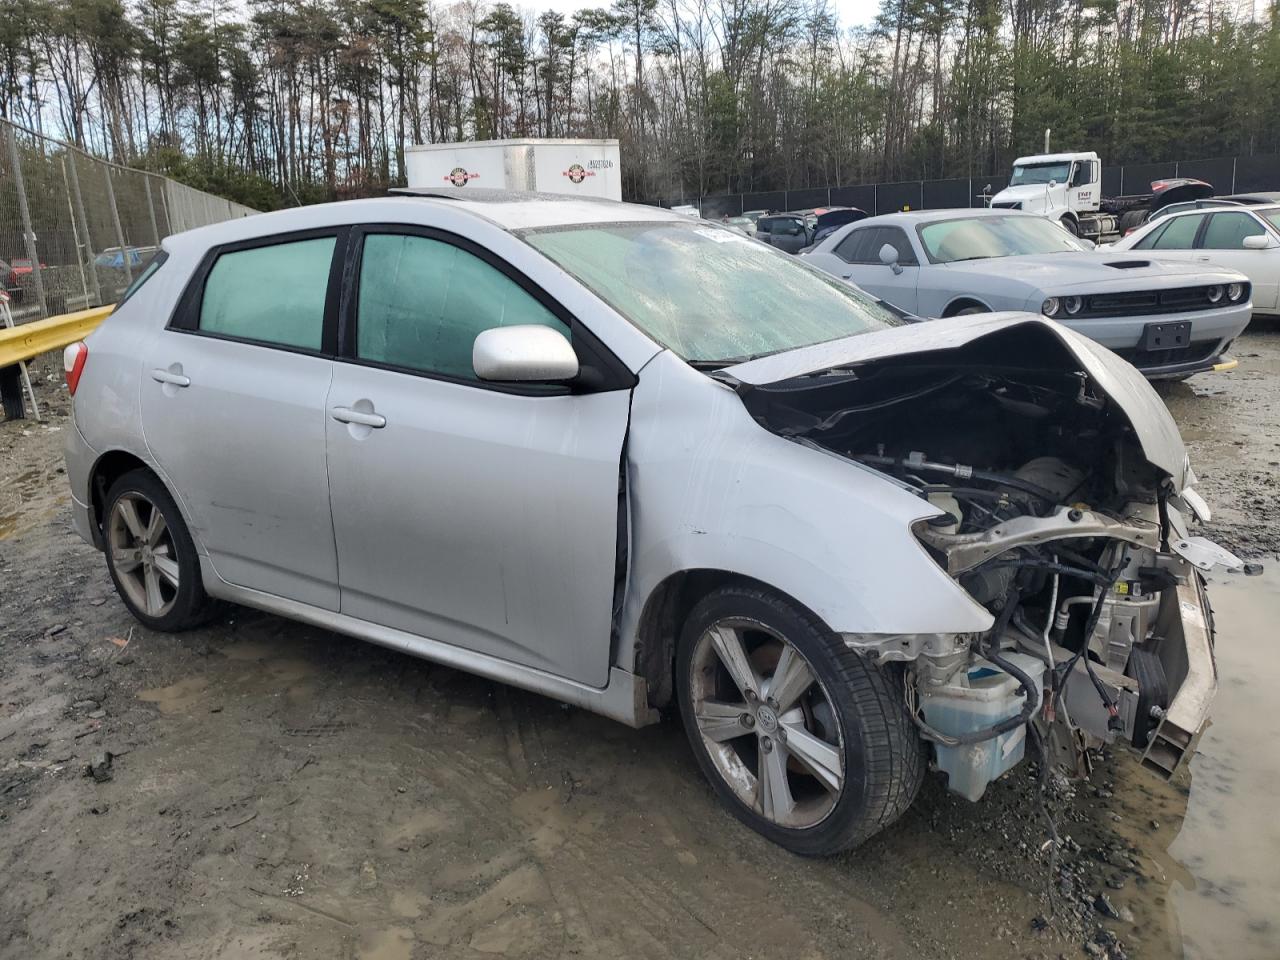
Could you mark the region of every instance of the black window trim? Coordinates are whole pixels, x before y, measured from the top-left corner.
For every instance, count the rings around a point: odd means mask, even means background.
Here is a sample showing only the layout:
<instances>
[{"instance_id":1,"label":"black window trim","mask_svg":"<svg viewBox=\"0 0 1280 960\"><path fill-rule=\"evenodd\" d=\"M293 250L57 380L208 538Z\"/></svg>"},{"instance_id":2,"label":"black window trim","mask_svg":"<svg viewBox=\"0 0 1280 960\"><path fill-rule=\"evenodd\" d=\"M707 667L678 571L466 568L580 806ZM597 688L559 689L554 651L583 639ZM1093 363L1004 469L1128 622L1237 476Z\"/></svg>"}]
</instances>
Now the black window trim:
<instances>
[{"instance_id":1,"label":"black window trim","mask_svg":"<svg viewBox=\"0 0 1280 960\"><path fill-rule=\"evenodd\" d=\"M335 361L496 392L536 397L572 395L632 389L638 378L578 318L536 283L501 257L466 237L439 228L415 224L384 222L353 224L346 239L346 265L341 275L341 305L338 311L334 357ZM446 243L478 258L511 280L570 329L570 341L578 357L581 372L578 379L569 383L505 383L467 378L358 357L358 299L361 262L365 238L371 234L417 236Z\"/></svg>"},{"instance_id":2,"label":"black window trim","mask_svg":"<svg viewBox=\"0 0 1280 960\"><path fill-rule=\"evenodd\" d=\"M316 357L332 358L337 354L338 336L338 312L349 233L352 228L348 225L333 225L255 237L211 247L204 255L180 297L165 329L186 334ZM216 261L225 254L316 239L335 238L326 287L320 349L316 349L199 329L199 320L207 279Z\"/></svg>"}]
</instances>

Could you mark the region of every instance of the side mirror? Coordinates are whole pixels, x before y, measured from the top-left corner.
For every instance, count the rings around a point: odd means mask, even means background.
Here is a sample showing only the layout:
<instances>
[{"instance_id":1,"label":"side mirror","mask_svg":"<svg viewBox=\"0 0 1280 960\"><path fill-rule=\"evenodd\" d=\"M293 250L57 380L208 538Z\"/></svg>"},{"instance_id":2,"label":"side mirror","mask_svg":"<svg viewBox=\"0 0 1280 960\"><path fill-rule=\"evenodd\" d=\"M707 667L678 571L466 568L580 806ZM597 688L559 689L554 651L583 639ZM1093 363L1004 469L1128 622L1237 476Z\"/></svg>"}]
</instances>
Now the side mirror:
<instances>
[{"instance_id":1,"label":"side mirror","mask_svg":"<svg viewBox=\"0 0 1280 960\"><path fill-rule=\"evenodd\" d=\"M578 358L569 342L560 332L544 325L529 324L490 328L480 333L473 343L473 368L478 378L487 381L512 382L563 382L575 378L579 372Z\"/></svg>"},{"instance_id":2,"label":"side mirror","mask_svg":"<svg viewBox=\"0 0 1280 960\"><path fill-rule=\"evenodd\" d=\"M884 243L879 251L879 257L880 261L891 268L895 275L902 273L902 268L898 262L898 251L892 244Z\"/></svg>"},{"instance_id":3,"label":"side mirror","mask_svg":"<svg viewBox=\"0 0 1280 960\"><path fill-rule=\"evenodd\" d=\"M1270 242L1268 238L1265 234L1255 234L1243 238L1243 248L1253 250L1262 250L1266 249L1270 246Z\"/></svg>"},{"instance_id":4,"label":"side mirror","mask_svg":"<svg viewBox=\"0 0 1280 960\"><path fill-rule=\"evenodd\" d=\"M1048 182L1048 187L1051 189L1057 186L1058 184L1056 180L1051 178Z\"/></svg>"}]
</instances>

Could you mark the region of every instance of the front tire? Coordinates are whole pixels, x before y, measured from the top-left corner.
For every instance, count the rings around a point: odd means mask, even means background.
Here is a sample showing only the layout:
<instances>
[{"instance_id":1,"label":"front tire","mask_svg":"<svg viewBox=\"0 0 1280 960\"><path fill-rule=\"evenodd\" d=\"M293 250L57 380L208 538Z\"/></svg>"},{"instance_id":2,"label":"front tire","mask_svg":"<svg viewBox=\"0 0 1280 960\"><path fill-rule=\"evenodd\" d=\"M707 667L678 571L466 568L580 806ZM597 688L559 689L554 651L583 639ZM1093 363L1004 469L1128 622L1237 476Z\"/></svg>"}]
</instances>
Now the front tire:
<instances>
[{"instance_id":1,"label":"front tire","mask_svg":"<svg viewBox=\"0 0 1280 960\"><path fill-rule=\"evenodd\" d=\"M694 607L684 626L677 651L677 689L683 721L698 764L723 802L748 826L787 849L805 856L828 855L857 845L896 820L910 806L922 781L926 760L925 748L908 716L900 681L854 652L812 614L766 591L733 585L712 592Z\"/></svg>"},{"instance_id":2,"label":"front tire","mask_svg":"<svg viewBox=\"0 0 1280 960\"><path fill-rule=\"evenodd\" d=\"M138 469L122 475L108 490L104 510L104 541L108 569L119 595L136 619L152 630L175 633L196 626L207 618L211 606L202 584L197 551L174 500L157 477L148 470Z\"/></svg>"},{"instance_id":3,"label":"front tire","mask_svg":"<svg viewBox=\"0 0 1280 960\"><path fill-rule=\"evenodd\" d=\"M1078 237L1080 234L1078 223L1071 217L1062 217L1060 222L1064 229L1074 236Z\"/></svg>"}]
</instances>

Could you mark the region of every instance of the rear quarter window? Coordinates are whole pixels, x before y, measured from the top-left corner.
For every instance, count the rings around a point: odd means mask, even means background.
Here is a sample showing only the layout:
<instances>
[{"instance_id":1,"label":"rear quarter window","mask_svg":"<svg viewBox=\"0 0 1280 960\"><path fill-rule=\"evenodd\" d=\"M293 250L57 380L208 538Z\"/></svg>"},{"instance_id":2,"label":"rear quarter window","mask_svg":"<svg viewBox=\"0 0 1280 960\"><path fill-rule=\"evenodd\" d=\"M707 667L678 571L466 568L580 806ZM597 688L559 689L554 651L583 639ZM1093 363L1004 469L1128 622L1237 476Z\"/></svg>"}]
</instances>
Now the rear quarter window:
<instances>
[{"instance_id":1,"label":"rear quarter window","mask_svg":"<svg viewBox=\"0 0 1280 960\"><path fill-rule=\"evenodd\" d=\"M163 265L168 258L168 254L163 251L158 251L147 263L125 291L116 304L116 309L123 305L140 290Z\"/></svg>"}]
</instances>

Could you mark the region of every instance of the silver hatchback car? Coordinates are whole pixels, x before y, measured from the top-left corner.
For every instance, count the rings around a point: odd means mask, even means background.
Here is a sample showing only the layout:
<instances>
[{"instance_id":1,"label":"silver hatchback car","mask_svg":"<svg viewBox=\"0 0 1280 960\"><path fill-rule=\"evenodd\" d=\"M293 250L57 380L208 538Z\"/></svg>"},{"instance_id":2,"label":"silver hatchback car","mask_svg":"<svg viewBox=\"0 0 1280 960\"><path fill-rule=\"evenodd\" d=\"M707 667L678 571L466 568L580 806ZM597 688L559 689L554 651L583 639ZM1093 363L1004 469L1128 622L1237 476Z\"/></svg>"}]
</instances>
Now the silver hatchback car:
<instances>
[{"instance_id":1,"label":"silver hatchback car","mask_svg":"<svg viewBox=\"0 0 1280 960\"><path fill-rule=\"evenodd\" d=\"M1101 740L1126 742L1166 774L1191 750L1215 689L1212 640L1200 569L1239 562L1187 529L1205 509L1176 428L1141 374L1103 348L1041 317L999 313L910 326L853 287L734 231L643 206L538 196L452 192L316 206L228 222L169 238L101 328L64 357L76 415L66 450L77 530L103 550L122 601L146 627L176 631L201 622L213 598L260 608L546 694L638 727L677 707L701 769L738 818L794 852L821 855L859 843L905 811L931 762L968 798L1023 758L1026 741L1059 743L1063 757Z\"/></svg>"}]
</instances>

